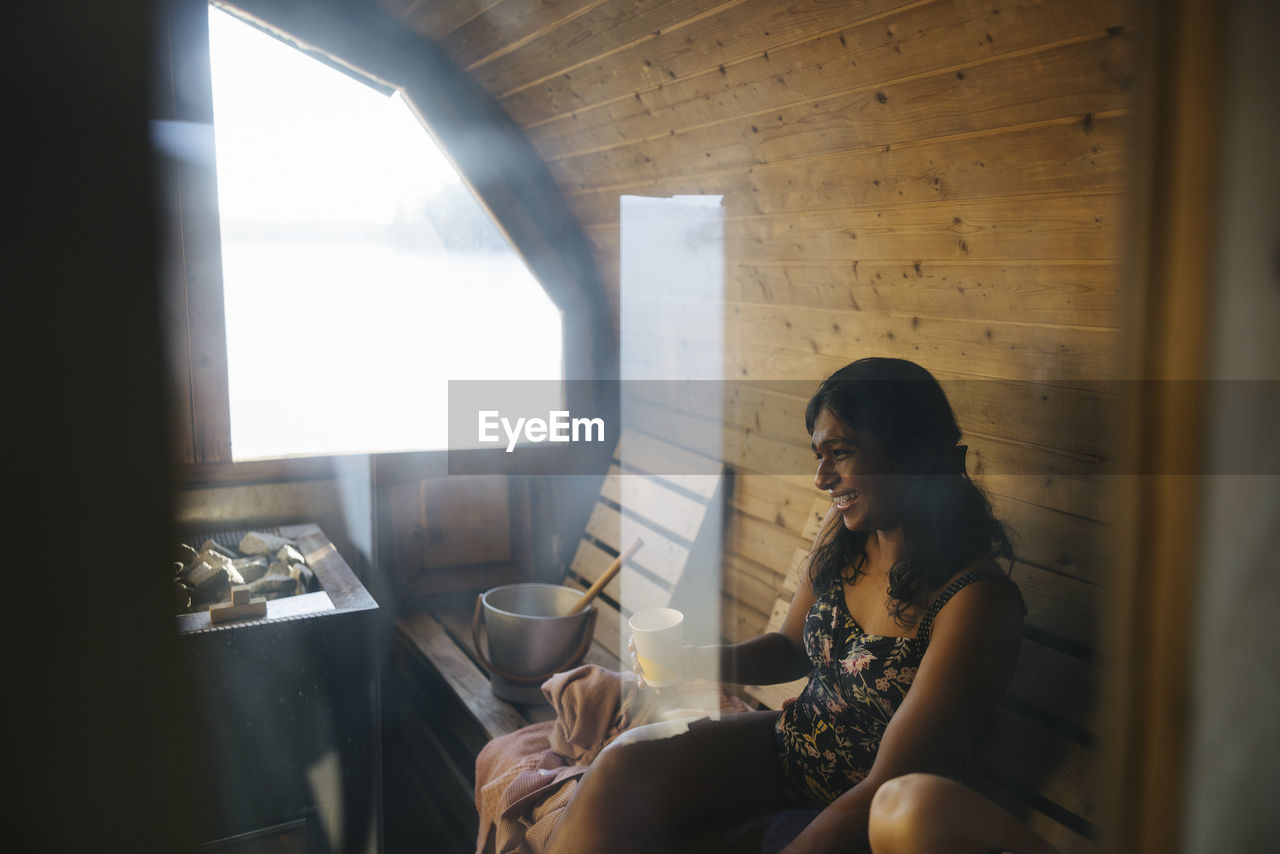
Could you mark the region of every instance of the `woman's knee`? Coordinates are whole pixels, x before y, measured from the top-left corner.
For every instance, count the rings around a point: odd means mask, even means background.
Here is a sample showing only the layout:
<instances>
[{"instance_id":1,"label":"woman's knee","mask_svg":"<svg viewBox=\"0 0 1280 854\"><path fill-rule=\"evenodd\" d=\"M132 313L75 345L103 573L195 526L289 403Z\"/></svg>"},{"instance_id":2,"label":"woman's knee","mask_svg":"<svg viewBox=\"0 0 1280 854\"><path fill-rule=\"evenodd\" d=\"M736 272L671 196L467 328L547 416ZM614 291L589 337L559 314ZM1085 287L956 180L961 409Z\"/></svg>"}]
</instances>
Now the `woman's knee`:
<instances>
[{"instance_id":1,"label":"woman's knee","mask_svg":"<svg viewBox=\"0 0 1280 854\"><path fill-rule=\"evenodd\" d=\"M869 822L869 835L873 852L877 854L899 854L934 850L937 830L946 825L945 817L952 804L951 793L959 785L945 778L929 774L913 773L892 779L880 786L872 800Z\"/></svg>"}]
</instances>

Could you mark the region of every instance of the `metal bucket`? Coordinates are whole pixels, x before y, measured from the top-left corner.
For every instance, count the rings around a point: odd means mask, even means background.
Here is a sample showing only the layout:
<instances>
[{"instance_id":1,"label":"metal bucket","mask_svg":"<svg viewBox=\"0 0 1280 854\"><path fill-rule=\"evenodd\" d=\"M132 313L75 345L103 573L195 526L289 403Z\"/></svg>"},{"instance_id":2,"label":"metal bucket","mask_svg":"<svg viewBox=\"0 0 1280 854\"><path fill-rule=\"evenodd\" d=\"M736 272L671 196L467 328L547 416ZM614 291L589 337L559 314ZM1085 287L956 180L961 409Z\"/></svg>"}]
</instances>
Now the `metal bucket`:
<instances>
[{"instance_id":1,"label":"metal bucket","mask_svg":"<svg viewBox=\"0 0 1280 854\"><path fill-rule=\"evenodd\" d=\"M584 591L564 586L538 583L520 583L493 588L478 597L472 627L474 649L490 676L492 694L506 700L525 703L543 701L540 685L552 675L576 666L583 658L593 638L597 611L592 605L575 614L567 614L581 598ZM483 651L480 638L482 623L488 640L488 657Z\"/></svg>"}]
</instances>

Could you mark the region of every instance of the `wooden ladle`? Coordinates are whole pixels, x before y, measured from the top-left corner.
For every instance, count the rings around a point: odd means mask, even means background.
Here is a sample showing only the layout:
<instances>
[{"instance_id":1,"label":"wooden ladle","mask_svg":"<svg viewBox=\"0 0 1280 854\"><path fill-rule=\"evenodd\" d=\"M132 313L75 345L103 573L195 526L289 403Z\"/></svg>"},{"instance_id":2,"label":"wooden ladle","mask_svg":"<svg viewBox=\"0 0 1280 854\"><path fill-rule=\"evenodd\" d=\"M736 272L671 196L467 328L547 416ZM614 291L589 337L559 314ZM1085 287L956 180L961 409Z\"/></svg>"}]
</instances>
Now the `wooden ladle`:
<instances>
[{"instance_id":1,"label":"wooden ladle","mask_svg":"<svg viewBox=\"0 0 1280 854\"><path fill-rule=\"evenodd\" d=\"M568 611L570 615L581 612L620 571L624 563L629 560L643 544L643 539L637 538L623 553L619 555L592 585L588 589L578 602Z\"/></svg>"}]
</instances>

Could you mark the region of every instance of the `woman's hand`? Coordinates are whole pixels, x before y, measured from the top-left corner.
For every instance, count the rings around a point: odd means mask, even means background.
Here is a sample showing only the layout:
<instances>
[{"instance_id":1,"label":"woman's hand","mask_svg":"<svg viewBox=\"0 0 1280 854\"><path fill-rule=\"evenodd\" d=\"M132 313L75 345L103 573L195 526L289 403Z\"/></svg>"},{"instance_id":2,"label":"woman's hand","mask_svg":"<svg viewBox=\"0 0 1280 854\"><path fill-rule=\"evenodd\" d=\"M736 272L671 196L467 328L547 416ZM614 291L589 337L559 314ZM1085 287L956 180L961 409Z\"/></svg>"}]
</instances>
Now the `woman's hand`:
<instances>
[{"instance_id":1,"label":"woman's hand","mask_svg":"<svg viewBox=\"0 0 1280 854\"><path fill-rule=\"evenodd\" d=\"M643 679L643 672L638 660L638 655L636 649L634 635L628 638L627 651L630 668L634 675L639 679Z\"/></svg>"},{"instance_id":2,"label":"woman's hand","mask_svg":"<svg viewBox=\"0 0 1280 854\"><path fill-rule=\"evenodd\" d=\"M681 662L681 681L704 680L737 684L776 684L798 679L808 674L811 664L803 649L784 635L774 632L732 645L710 645L704 646L684 644ZM643 670L639 664L633 636L627 643L627 657L631 670L639 677L643 678Z\"/></svg>"},{"instance_id":3,"label":"woman's hand","mask_svg":"<svg viewBox=\"0 0 1280 854\"><path fill-rule=\"evenodd\" d=\"M686 681L693 678L707 678L707 674L703 674L701 670L704 666L703 661L705 648L690 644L684 644L682 648L680 674L680 681ZM634 636L628 638L627 655L631 670L644 684L649 685L644 679L643 669L639 662ZM652 688L659 697L662 692L662 688Z\"/></svg>"}]
</instances>

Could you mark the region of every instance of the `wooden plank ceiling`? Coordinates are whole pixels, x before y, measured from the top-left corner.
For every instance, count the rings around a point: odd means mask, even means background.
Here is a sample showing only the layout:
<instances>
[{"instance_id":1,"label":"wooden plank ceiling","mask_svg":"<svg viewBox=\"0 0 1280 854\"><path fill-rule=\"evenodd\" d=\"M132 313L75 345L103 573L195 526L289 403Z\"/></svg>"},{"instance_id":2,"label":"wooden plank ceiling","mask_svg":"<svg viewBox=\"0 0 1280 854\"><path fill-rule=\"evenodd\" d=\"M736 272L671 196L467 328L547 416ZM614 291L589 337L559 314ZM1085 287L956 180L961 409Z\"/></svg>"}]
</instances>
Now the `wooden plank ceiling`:
<instances>
[{"instance_id":1,"label":"wooden plank ceiling","mask_svg":"<svg viewBox=\"0 0 1280 854\"><path fill-rule=\"evenodd\" d=\"M859 289L882 311L1049 322L1111 325L1115 287L1097 268L1116 258L1121 121L1128 108L1126 45L1121 38L1123 3L1049 0L822 3L763 0L565 0L561 2L377 0L389 13L440 45L502 105L543 155L597 249L613 308L617 308L619 194L722 193L728 212L730 298L773 304L798 304L859 311ZM877 294L866 284L897 274L902 265L922 283ZM1013 280L991 275L1011 260L1032 269Z\"/></svg>"}]
</instances>

